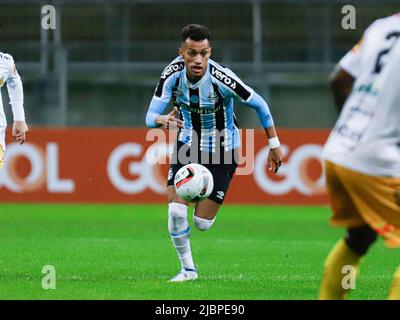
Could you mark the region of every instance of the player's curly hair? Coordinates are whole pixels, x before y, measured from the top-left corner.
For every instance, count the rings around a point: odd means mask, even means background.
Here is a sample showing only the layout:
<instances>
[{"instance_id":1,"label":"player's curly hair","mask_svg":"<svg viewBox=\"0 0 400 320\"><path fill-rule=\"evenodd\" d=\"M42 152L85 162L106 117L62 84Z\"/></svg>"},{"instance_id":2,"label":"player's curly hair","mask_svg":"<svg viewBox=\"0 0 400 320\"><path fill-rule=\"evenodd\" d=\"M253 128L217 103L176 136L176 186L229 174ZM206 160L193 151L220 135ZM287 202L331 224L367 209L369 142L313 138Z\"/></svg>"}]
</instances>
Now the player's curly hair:
<instances>
[{"instance_id":1,"label":"player's curly hair","mask_svg":"<svg viewBox=\"0 0 400 320\"><path fill-rule=\"evenodd\" d=\"M189 24L182 29L181 36L181 41L183 42L187 40L188 38L195 41L201 41L205 39L210 40L210 32L208 28L202 25L198 24Z\"/></svg>"}]
</instances>

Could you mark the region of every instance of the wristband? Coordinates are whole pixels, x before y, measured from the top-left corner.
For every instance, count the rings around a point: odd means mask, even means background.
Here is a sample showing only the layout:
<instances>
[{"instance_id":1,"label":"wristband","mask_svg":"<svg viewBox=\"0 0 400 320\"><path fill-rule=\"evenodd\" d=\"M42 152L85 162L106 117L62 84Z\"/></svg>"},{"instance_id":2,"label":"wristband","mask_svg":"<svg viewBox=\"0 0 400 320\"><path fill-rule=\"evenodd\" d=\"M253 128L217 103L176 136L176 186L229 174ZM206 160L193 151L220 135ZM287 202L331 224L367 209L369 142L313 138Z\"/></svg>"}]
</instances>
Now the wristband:
<instances>
[{"instance_id":1,"label":"wristband","mask_svg":"<svg viewBox=\"0 0 400 320\"><path fill-rule=\"evenodd\" d=\"M280 147L280 143L278 137L275 137L268 139L269 147L270 149L274 149Z\"/></svg>"}]
</instances>

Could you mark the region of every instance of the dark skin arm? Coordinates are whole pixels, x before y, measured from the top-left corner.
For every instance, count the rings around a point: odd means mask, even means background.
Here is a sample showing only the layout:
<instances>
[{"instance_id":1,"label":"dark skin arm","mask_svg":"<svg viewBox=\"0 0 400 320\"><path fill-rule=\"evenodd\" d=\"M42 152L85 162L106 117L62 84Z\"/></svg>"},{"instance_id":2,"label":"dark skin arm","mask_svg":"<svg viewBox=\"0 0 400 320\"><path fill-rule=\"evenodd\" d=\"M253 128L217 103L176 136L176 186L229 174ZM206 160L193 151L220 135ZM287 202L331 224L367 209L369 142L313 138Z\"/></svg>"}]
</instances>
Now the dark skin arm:
<instances>
[{"instance_id":1,"label":"dark skin arm","mask_svg":"<svg viewBox=\"0 0 400 320\"><path fill-rule=\"evenodd\" d=\"M333 94L335 105L339 113L341 111L343 106L345 102L352 90L355 78L339 66L337 65L330 75L330 84L331 90Z\"/></svg>"},{"instance_id":2,"label":"dark skin arm","mask_svg":"<svg viewBox=\"0 0 400 320\"><path fill-rule=\"evenodd\" d=\"M278 171L284 158L284 157L283 153L280 147L276 147L278 148L271 149L269 150L268 159L268 168L270 171L274 170L275 175ZM274 125L270 127L265 129L268 139L272 138L277 137L277 136Z\"/></svg>"}]
</instances>

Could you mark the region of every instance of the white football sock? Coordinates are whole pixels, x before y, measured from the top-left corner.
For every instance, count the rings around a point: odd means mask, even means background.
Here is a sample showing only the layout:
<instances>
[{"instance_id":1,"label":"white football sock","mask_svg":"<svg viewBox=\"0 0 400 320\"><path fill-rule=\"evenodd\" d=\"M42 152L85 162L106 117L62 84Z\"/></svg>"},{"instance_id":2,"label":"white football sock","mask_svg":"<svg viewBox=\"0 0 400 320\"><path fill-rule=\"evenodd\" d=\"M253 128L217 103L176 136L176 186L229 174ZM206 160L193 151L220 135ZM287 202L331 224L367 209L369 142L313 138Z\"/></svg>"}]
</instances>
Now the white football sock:
<instances>
[{"instance_id":1,"label":"white football sock","mask_svg":"<svg viewBox=\"0 0 400 320\"><path fill-rule=\"evenodd\" d=\"M210 220L208 219L200 218L195 215L194 214L193 219L194 224L198 230L203 231L210 229L213 224L215 220L215 218Z\"/></svg>"},{"instance_id":2,"label":"white football sock","mask_svg":"<svg viewBox=\"0 0 400 320\"><path fill-rule=\"evenodd\" d=\"M180 258L182 268L189 270L195 270L195 268L191 252L189 236L190 236L190 228L187 219L187 211L188 207L186 205L177 203L169 203L168 210L168 228L173 242L178 254L179 260Z\"/></svg>"}]
</instances>

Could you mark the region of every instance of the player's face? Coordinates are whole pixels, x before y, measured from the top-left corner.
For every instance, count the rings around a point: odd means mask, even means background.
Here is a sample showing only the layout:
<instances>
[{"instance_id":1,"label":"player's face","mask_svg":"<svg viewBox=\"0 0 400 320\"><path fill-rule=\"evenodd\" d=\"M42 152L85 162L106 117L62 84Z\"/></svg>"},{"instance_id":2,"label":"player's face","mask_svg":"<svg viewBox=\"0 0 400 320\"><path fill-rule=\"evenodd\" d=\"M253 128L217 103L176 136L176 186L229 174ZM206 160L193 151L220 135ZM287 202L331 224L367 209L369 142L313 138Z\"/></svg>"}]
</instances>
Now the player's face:
<instances>
[{"instance_id":1,"label":"player's face","mask_svg":"<svg viewBox=\"0 0 400 320\"><path fill-rule=\"evenodd\" d=\"M191 81L198 81L205 73L207 69L208 64L208 60L211 54L211 48L209 45L209 41L206 39L199 41L195 41L190 39L186 39L182 44L181 48L179 48L179 54L184 60L185 65L187 70L187 75Z\"/></svg>"}]
</instances>

